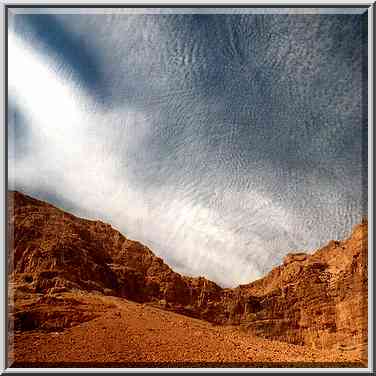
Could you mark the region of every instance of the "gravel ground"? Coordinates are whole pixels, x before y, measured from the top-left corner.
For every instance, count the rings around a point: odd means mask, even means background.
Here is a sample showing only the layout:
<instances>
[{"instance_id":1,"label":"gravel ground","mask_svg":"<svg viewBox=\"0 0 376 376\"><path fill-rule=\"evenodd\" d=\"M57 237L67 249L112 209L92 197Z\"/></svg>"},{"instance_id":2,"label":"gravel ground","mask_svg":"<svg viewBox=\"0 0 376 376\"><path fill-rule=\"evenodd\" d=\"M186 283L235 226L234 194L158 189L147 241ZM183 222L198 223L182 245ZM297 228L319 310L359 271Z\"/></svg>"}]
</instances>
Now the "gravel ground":
<instances>
[{"instance_id":1,"label":"gravel ground","mask_svg":"<svg viewBox=\"0 0 376 376\"><path fill-rule=\"evenodd\" d=\"M83 295L78 298L87 304L88 309L100 314L100 317L59 332L45 332L39 331L17 332L11 337L12 347L9 355L11 367L135 367L343 367L366 366L360 363L361 357L361 350L341 351L319 351L303 346L293 345L276 341L271 341L249 335L234 327L214 326L210 323L169 312L147 305L135 303L119 298L88 295Z\"/></svg>"}]
</instances>

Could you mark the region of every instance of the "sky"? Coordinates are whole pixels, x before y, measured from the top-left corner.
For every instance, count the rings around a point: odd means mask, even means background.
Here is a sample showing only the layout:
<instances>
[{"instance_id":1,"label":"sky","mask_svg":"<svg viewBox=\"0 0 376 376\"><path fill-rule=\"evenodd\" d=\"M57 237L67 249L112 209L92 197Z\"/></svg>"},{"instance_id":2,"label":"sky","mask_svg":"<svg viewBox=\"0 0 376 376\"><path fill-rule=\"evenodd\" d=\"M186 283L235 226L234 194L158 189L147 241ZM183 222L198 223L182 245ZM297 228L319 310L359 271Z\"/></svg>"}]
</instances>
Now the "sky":
<instances>
[{"instance_id":1,"label":"sky","mask_svg":"<svg viewBox=\"0 0 376 376\"><path fill-rule=\"evenodd\" d=\"M195 276L204 276L226 287L247 283L261 277L281 262L288 252L311 252L333 239L344 239L367 212L367 19L364 10L240 9L188 9L52 10L10 9L8 35L8 162L9 187L49 202L76 215L109 223L129 238L137 240L148 246L178 273Z\"/></svg>"}]
</instances>

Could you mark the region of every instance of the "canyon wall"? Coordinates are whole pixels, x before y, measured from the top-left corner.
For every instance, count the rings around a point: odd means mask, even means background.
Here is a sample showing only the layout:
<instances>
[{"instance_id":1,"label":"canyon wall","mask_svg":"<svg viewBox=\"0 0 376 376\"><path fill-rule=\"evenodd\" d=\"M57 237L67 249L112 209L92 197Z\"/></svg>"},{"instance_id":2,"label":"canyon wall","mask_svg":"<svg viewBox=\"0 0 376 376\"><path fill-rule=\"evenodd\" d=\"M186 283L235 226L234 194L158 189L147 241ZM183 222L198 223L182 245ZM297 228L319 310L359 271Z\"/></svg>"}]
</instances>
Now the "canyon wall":
<instances>
[{"instance_id":1,"label":"canyon wall","mask_svg":"<svg viewBox=\"0 0 376 376\"><path fill-rule=\"evenodd\" d=\"M223 288L203 277L185 277L175 272L150 250L139 242L128 239L108 224L79 218L46 203L14 191L8 193L8 215L9 221L8 262L10 302L10 315L16 327L25 330L41 326L44 320L38 312L38 307L35 303L14 309L13 301L27 297L51 298L67 291L90 292L121 297L141 303L153 304L161 308L205 320L218 325L235 325L247 332L266 338L321 348L357 346L367 341L367 280L368 224L366 220L354 228L350 237L342 241L332 241L326 246L311 254L301 253L291 253L286 256L282 265L274 268L262 279L232 289ZM30 327L30 314L35 319Z\"/></svg>"}]
</instances>

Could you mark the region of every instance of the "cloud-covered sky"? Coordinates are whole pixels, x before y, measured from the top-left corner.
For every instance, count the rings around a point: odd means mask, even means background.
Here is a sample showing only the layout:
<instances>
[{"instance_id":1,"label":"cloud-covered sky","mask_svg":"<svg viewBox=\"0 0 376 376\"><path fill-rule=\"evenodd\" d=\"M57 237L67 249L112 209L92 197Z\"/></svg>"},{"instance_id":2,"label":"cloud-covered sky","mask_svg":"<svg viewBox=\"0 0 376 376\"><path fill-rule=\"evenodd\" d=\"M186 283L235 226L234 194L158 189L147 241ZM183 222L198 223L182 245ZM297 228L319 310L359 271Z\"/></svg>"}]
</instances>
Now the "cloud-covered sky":
<instances>
[{"instance_id":1,"label":"cloud-covered sky","mask_svg":"<svg viewBox=\"0 0 376 376\"><path fill-rule=\"evenodd\" d=\"M175 14L173 10L153 11L39 12L34 9L32 13L11 11L9 22L9 104L8 109L9 185L81 216L108 222L128 237L143 242L177 271L189 275L203 275L224 286L233 286L255 280L280 262L289 251L311 251L330 240L344 238L367 212L367 18L361 11L348 10L348 14L293 11L265 12L230 10L221 13L196 9Z\"/></svg>"}]
</instances>

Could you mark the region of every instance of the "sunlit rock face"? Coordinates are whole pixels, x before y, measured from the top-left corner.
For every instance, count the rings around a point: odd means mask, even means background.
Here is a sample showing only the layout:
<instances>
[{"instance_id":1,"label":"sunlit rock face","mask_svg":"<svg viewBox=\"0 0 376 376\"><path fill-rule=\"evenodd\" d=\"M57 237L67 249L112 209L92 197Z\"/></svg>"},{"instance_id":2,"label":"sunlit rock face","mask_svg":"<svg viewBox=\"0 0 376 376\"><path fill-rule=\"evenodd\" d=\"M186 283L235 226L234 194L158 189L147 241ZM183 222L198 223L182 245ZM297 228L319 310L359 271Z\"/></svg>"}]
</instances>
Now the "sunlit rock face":
<instances>
[{"instance_id":1,"label":"sunlit rock face","mask_svg":"<svg viewBox=\"0 0 376 376\"><path fill-rule=\"evenodd\" d=\"M228 288L223 289L215 283L203 277L187 277L175 272L149 248L138 242L130 240L109 225L100 221L82 219L53 206L16 191L9 191L8 196L10 242L8 262L9 279L13 301L10 310L14 315L10 321L18 330L65 328L93 318L92 312L71 301L72 305L78 307L65 313L69 316L61 320L65 312L60 310L60 314L51 313L62 300L60 294L69 292L76 296L88 296L89 292L97 295L115 296L201 319L220 325L235 325L247 332L270 339L319 348L363 351L367 342L368 248L368 222L365 220L354 228L349 238L341 241L332 241L312 254L290 253L284 258L283 264L274 268L262 278L232 289Z\"/></svg>"},{"instance_id":2,"label":"sunlit rock face","mask_svg":"<svg viewBox=\"0 0 376 376\"><path fill-rule=\"evenodd\" d=\"M332 239L343 239L366 213L367 199L367 20L362 11L353 10L347 14L271 14L243 13L239 10L221 14L208 10L186 10L182 15L170 10L108 11L40 14L34 8L34 15L11 11L9 19L9 92L8 125L10 186L88 218L99 218L147 245L177 271L190 275L203 275L223 286L233 286L253 280L283 261L285 253L312 250Z\"/></svg>"}]
</instances>

